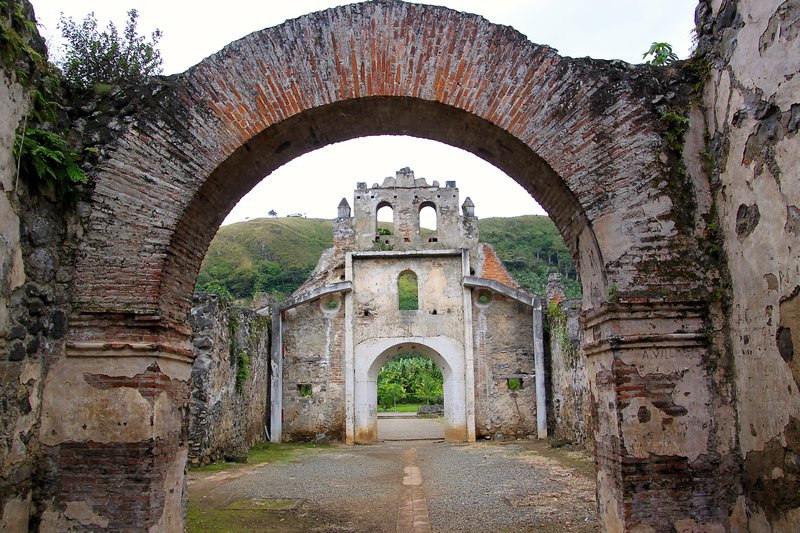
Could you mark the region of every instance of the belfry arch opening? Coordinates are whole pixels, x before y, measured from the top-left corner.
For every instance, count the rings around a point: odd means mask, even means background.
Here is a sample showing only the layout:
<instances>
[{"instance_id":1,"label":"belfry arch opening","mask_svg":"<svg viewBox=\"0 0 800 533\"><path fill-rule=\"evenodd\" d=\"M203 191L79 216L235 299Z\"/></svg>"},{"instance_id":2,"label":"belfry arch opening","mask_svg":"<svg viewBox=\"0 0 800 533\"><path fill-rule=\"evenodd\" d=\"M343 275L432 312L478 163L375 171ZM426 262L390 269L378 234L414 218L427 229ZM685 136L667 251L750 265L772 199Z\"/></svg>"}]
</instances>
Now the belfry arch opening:
<instances>
[{"instance_id":1,"label":"belfry arch opening","mask_svg":"<svg viewBox=\"0 0 800 533\"><path fill-rule=\"evenodd\" d=\"M436 205L432 202L423 202L420 206L418 214L418 232L421 239L435 243L438 223Z\"/></svg>"},{"instance_id":2,"label":"belfry arch opening","mask_svg":"<svg viewBox=\"0 0 800 533\"><path fill-rule=\"evenodd\" d=\"M389 202L383 202L378 205L375 222L376 230L375 240L378 242L385 236L390 236L394 234L394 226L395 222L394 209ZM389 244L388 239L384 244Z\"/></svg>"}]
</instances>

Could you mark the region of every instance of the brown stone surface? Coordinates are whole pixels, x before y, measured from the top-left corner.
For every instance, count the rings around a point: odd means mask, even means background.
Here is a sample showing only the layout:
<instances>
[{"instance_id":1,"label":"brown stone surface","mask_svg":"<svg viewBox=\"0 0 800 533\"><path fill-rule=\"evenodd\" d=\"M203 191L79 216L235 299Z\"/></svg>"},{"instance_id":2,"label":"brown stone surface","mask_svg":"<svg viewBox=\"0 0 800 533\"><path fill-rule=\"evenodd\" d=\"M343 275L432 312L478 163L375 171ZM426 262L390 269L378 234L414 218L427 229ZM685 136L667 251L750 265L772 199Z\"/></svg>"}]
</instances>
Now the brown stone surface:
<instances>
[{"instance_id":1,"label":"brown stone surface","mask_svg":"<svg viewBox=\"0 0 800 533\"><path fill-rule=\"evenodd\" d=\"M193 363L189 432L189 461L195 465L243 455L249 448L265 439L264 428L269 406L270 350L269 317L260 316L251 310L233 306L227 301L215 295L195 294L190 320L193 332L192 345L196 357ZM243 376L241 365L247 365L246 380L236 376Z\"/></svg>"}]
</instances>

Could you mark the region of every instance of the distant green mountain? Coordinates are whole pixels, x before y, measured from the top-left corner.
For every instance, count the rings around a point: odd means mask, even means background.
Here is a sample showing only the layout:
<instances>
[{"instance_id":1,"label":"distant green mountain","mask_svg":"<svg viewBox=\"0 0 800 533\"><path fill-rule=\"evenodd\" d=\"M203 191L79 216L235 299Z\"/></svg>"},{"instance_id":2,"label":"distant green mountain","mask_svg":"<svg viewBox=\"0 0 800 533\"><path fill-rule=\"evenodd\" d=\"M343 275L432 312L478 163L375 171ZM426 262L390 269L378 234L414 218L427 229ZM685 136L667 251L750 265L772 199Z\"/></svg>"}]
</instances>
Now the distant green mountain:
<instances>
[{"instance_id":1,"label":"distant green mountain","mask_svg":"<svg viewBox=\"0 0 800 533\"><path fill-rule=\"evenodd\" d=\"M209 247L197 280L196 289L229 295L238 300L249 300L256 292L267 292L281 299L289 295L306 280L313 270L323 250L333 245L333 224L332 220L290 217L256 219L221 227Z\"/></svg>"},{"instance_id":2,"label":"distant green mountain","mask_svg":"<svg viewBox=\"0 0 800 533\"><path fill-rule=\"evenodd\" d=\"M256 219L221 227L210 246L197 280L196 289L228 295L246 305L258 291L269 293L278 299L285 298L304 282L313 270L323 250L332 246L333 222L329 220L291 217ZM479 220L480 241L492 244L510 272L520 284L539 294L543 294L549 272L560 272L568 297L579 297L580 287L572 260L567 248L549 217L532 215L509 218L489 218Z\"/></svg>"},{"instance_id":3,"label":"distant green mountain","mask_svg":"<svg viewBox=\"0 0 800 533\"><path fill-rule=\"evenodd\" d=\"M559 272L562 276L562 284L568 297L575 298L580 297L580 285L572 258L566 245L551 219L545 216L529 215L516 217L478 219L479 240L491 244L511 275L522 285L537 294L544 294L549 272Z\"/></svg>"}]
</instances>

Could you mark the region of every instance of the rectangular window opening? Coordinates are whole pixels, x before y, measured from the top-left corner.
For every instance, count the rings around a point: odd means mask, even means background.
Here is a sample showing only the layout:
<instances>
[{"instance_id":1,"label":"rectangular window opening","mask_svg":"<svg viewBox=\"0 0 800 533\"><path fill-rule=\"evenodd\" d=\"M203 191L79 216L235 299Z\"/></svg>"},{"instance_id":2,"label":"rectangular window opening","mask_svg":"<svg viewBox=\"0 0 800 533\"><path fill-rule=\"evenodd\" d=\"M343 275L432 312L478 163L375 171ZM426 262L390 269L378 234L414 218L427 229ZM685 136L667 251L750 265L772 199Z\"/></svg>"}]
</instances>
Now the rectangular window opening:
<instances>
[{"instance_id":1,"label":"rectangular window opening","mask_svg":"<svg viewBox=\"0 0 800 533\"><path fill-rule=\"evenodd\" d=\"M312 398L312 384L298 384L298 393L301 398Z\"/></svg>"},{"instance_id":2,"label":"rectangular window opening","mask_svg":"<svg viewBox=\"0 0 800 533\"><path fill-rule=\"evenodd\" d=\"M509 391L515 391L523 389L523 382L522 378L507 378L507 387Z\"/></svg>"}]
</instances>

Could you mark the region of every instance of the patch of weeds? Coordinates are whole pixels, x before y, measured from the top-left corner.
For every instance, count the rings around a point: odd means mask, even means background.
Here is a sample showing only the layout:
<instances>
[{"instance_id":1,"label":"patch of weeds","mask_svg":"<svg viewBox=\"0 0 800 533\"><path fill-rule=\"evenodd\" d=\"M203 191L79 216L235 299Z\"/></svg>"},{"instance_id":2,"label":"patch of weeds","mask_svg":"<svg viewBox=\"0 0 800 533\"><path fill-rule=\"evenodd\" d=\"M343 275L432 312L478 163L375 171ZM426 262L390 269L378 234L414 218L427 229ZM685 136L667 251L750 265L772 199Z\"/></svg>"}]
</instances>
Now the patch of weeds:
<instances>
[{"instance_id":1,"label":"patch of weeds","mask_svg":"<svg viewBox=\"0 0 800 533\"><path fill-rule=\"evenodd\" d=\"M255 464L278 462L288 462L294 455L311 449L315 449L328 446L314 443L261 443L250 450L247 455L248 459L248 463Z\"/></svg>"},{"instance_id":2,"label":"patch of weeds","mask_svg":"<svg viewBox=\"0 0 800 533\"><path fill-rule=\"evenodd\" d=\"M240 468L245 465L263 464L277 462L288 462L294 455L309 449L320 448L326 446L314 443L259 443L247 452L247 463L242 463L221 461L197 467L190 466L190 470L194 472L214 472L237 468Z\"/></svg>"},{"instance_id":3,"label":"patch of weeds","mask_svg":"<svg viewBox=\"0 0 800 533\"><path fill-rule=\"evenodd\" d=\"M618 303L620 298L618 286L615 284L613 284L608 287L607 292L607 301L613 303Z\"/></svg>"},{"instance_id":4,"label":"patch of weeds","mask_svg":"<svg viewBox=\"0 0 800 533\"><path fill-rule=\"evenodd\" d=\"M235 388L236 392L240 394L243 392L243 388L249 377L250 363L250 358L248 353L244 350L237 350L235 360L236 365Z\"/></svg>"},{"instance_id":5,"label":"patch of weeds","mask_svg":"<svg viewBox=\"0 0 800 533\"><path fill-rule=\"evenodd\" d=\"M676 110L672 109L661 114L660 119L664 128L664 132L665 148L674 152L679 155L683 150L685 134L689 126L689 118Z\"/></svg>"}]
</instances>

